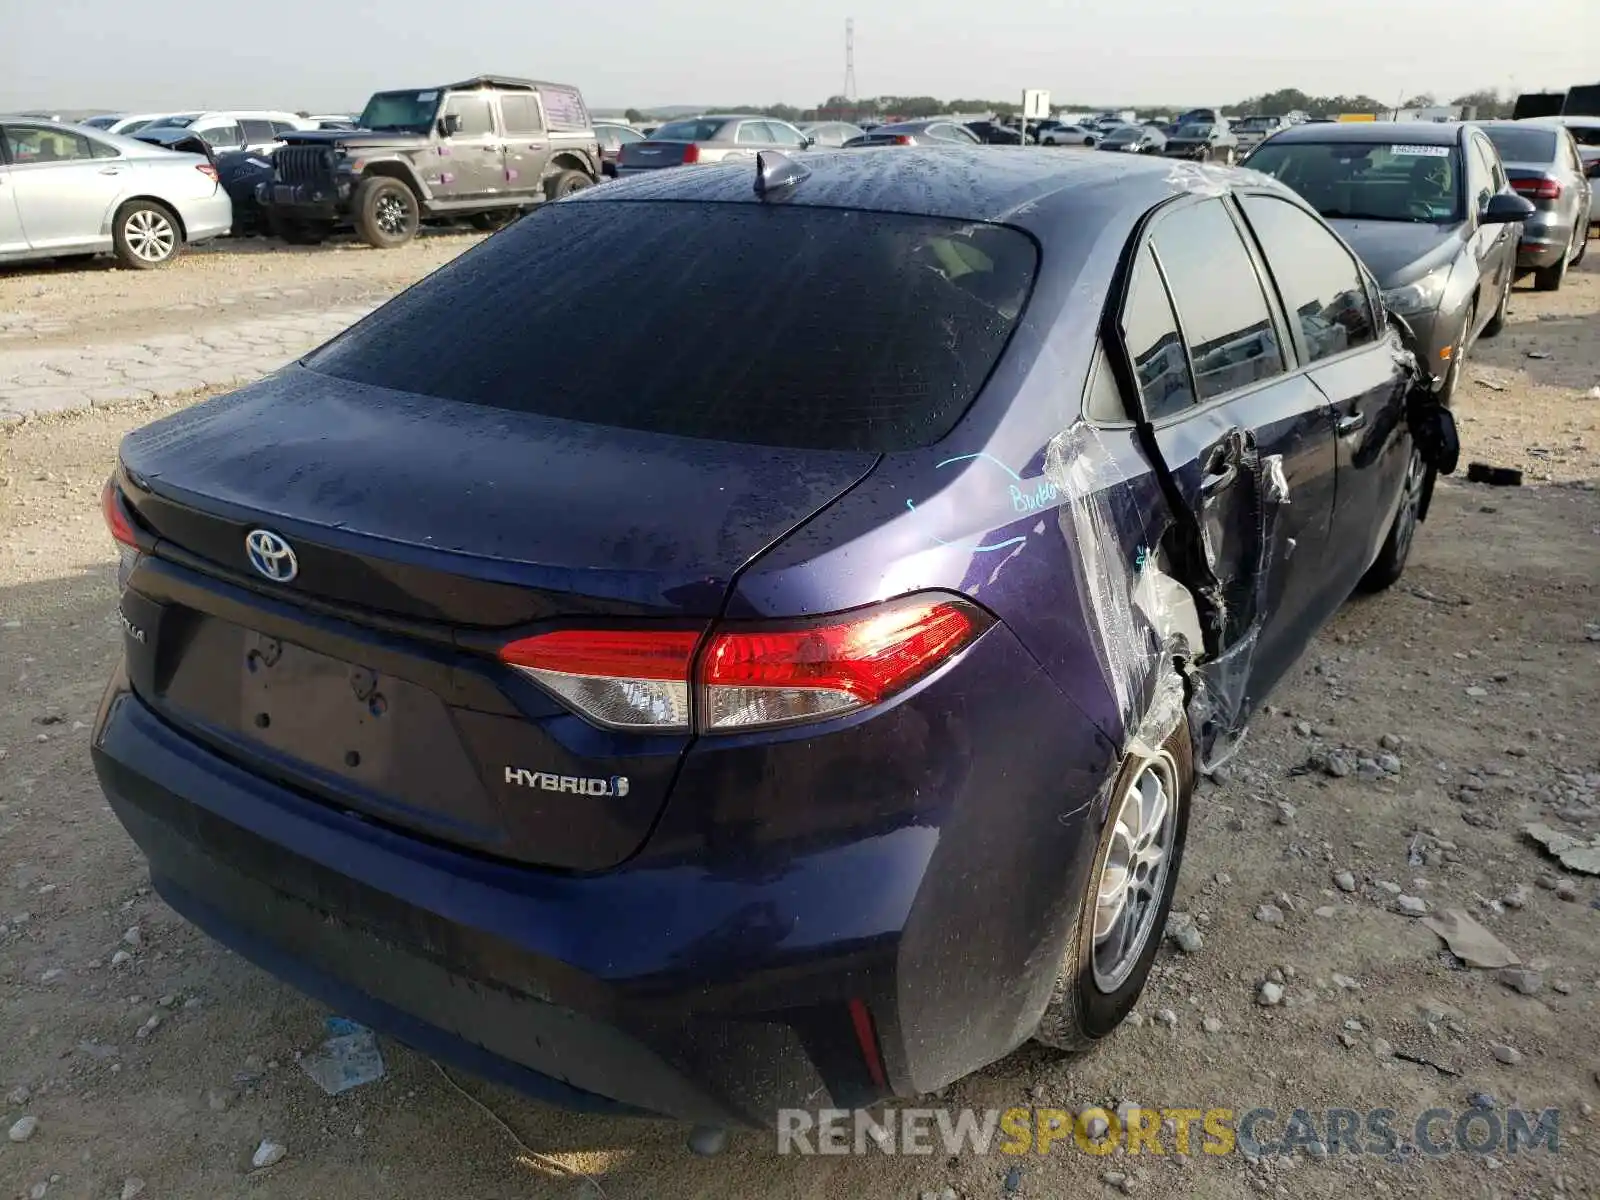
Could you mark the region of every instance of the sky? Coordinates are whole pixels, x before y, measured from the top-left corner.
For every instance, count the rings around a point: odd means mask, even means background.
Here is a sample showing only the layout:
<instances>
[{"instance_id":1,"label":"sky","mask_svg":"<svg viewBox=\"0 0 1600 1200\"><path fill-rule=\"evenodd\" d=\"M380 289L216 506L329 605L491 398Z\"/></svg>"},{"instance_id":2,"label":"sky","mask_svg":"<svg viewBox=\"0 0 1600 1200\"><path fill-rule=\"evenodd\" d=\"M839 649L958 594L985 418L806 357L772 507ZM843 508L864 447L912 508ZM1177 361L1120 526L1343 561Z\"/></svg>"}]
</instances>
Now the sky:
<instances>
[{"instance_id":1,"label":"sky","mask_svg":"<svg viewBox=\"0 0 1600 1200\"><path fill-rule=\"evenodd\" d=\"M105 107L109 110L252 107L321 111L358 110L371 90L429 86L485 72L576 83L594 108L775 103L814 106L845 87L845 18L854 16L857 94L1006 99L1034 87L1050 89L1056 102L1219 105L1286 86L1314 94L1367 94L1388 104L1425 91L1445 98L1487 86L1510 92L1600 82L1600 0L1544 0L1532 7L1495 0L1281 0L1082 0L995 5L953 0L826 0L779 6L767 0L603 0L582 4L473 0L188 0L0 0L0 109Z\"/></svg>"}]
</instances>

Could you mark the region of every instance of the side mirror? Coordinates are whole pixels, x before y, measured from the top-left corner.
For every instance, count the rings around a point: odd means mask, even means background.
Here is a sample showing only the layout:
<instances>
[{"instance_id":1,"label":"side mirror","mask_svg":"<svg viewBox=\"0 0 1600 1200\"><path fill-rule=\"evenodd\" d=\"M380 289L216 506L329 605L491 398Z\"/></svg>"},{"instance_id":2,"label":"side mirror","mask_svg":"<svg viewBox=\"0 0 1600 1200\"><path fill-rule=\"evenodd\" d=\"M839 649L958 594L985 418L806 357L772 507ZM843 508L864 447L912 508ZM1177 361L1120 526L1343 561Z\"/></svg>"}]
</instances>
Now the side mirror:
<instances>
[{"instance_id":1,"label":"side mirror","mask_svg":"<svg viewBox=\"0 0 1600 1200\"><path fill-rule=\"evenodd\" d=\"M1480 221L1484 224L1505 224L1525 221L1537 211L1533 204L1521 196L1507 192L1492 195L1480 214Z\"/></svg>"},{"instance_id":2,"label":"side mirror","mask_svg":"<svg viewBox=\"0 0 1600 1200\"><path fill-rule=\"evenodd\" d=\"M1596 159L1591 161L1585 165L1585 176L1592 179L1600 178L1600 159Z\"/></svg>"},{"instance_id":3,"label":"side mirror","mask_svg":"<svg viewBox=\"0 0 1600 1200\"><path fill-rule=\"evenodd\" d=\"M447 113L440 119L439 126L441 134L446 137L455 136L461 130L461 116L457 113Z\"/></svg>"},{"instance_id":4,"label":"side mirror","mask_svg":"<svg viewBox=\"0 0 1600 1200\"><path fill-rule=\"evenodd\" d=\"M808 149L814 147L817 143L817 138L807 135L802 136L802 149Z\"/></svg>"}]
</instances>

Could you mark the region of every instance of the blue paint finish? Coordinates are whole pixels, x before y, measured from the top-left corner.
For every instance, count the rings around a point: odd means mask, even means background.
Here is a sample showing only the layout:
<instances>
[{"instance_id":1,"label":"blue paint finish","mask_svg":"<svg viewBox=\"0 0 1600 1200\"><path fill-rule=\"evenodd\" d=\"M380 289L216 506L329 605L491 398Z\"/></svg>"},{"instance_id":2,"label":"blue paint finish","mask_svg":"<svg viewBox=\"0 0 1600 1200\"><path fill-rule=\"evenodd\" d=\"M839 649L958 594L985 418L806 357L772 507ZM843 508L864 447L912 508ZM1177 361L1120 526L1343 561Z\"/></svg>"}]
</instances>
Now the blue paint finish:
<instances>
[{"instance_id":1,"label":"blue paint finish","mask_svg":"<svg viewBox=\"0 0 1600 1200\"><path fill-rule=\"evenodd\" d=\"M929 1091L1009 1052L1043 1009L1086 879L1127 724L1110 666L1131 676L1136 716L1160 658L1159 629L1099 629L1090 591L1144 571L1175 520L1141 439L1129 427L1084 434L1080 411L1101 313L1125 245L1145 212L1187 188L1181 168L1126 156L908 150L904 154L820 153L787 204L894 210L1016 225L1044 246L1037 283L1003 357L957 427L936 445L882 456L778 449L656 436L439 401L342 382L301 367L155 423L124 441L121 480L142 536L154 543L122 595L124 619L138 628L95 726L94 765L114 809L149 858L159 887L198 922L359 1019L568 1104L610 1100L691 1120L768 1122L778 1107L861 1103ZM620 732L589 723L493 656L506 641L558 627L655 627L704 632L727 620L795 621L929 590L968 596L996 619L974 643L900 696L842 718L730 736ZM1251 586L1238 507L1206 506L1199 469L1208 448L1245 429L1282 458L1292 498L1263 561L1268 573L1257 690L1297 654L1355 569L1329 548L1376 537L1401 428L1387 364L1329 364L1202 410L1162 431L1161 449L1197 519L1214 519L1219 571L1233 587ZM248 706L271 705L273 669L240 667L251 637L298 647L296 670L347 689L350 666L368 670L389 705L346 693L328 726L275 750L250 733ZM661 199L754 205L748 165L656 172L574 195L578 205ZM266 526L294 545L300 573L278 586L249 570L243 535ZM501 786L506 768L611 782L604 796ZM889 1081L877 1088L862 1061L847 1006L869 1006ZM1328 414L1336 400L1370 408L1373 434L1335 450ZM341 764L351 740L392 731L388 776Z\"/></svg>"}]
</instances>

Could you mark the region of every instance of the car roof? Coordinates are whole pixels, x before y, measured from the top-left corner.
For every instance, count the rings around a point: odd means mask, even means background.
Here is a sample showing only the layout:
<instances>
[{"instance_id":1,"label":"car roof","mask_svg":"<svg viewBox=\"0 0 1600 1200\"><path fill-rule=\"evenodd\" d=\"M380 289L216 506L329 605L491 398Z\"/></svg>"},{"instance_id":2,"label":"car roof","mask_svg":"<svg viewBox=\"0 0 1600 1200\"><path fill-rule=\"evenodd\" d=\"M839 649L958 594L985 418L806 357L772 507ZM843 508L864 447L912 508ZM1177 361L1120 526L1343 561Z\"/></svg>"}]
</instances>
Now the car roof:
<instances>
[{"instance_id":1,"label":"car roof","mask_svg":"<svg viewBox=\"0 0 1600 1200\"><path fill-rule=\"evenodd\" d=\"M1565 127L1558 119L1549 117L1533 119L1507 119L1479 120L1471 123L1485 129L1503 128L1510 129L1531 129L1554 133L1561 132Z\"/></svg>"},{"instance_id":2,"label":"car roof","mask_svg":"<svg viewBox=\"0 0 1600 1200\"><path fill-rule=\"evenodd\" d=\"M1227 181L1292 193L1261 173L1134 156L1027 154L1006 147L950 146L936 148L909 147L892 155L865 155L849 151L810 152L796 157L811 173L782 198L785 205L872 210L1014 225L1041 230L1051 228L1057 218L1097 208L1125 214L1129 229L1138 215L1178 195L1219 190ZM649 172L576 194L562 203L651 201L762 202L754 193L755 164L745 162L682 171Z\"/></svg>"},{"instance_id":3,"label":"car roof","mask_svg":"<svg viewBox=\"0 0 1600 1200\"><path fill-rule=\"evenodd\" d=\"M1417 145L1458 145L1464 126L1460 122L1330 122L1325 124L1291 126L1272 137L1272 144L1279 145L1302 141L1323 143L1332 142L1384 142Z\"/></svg>"},{"instance_id":4,"label":"car roof","mask_svg":"<svg viewBox=\"0 0 1600 1200\"><path fill-rule=\"evenodd\" d=\"M536 90L542 88L561 88L576 91L580 90L574 85L498 75L485 74L457 82L443 85L438 90L469 90L485 87L494 87L513 90ZM385 89L403 91L417 89Z\"/></svg>"}]
</instances>

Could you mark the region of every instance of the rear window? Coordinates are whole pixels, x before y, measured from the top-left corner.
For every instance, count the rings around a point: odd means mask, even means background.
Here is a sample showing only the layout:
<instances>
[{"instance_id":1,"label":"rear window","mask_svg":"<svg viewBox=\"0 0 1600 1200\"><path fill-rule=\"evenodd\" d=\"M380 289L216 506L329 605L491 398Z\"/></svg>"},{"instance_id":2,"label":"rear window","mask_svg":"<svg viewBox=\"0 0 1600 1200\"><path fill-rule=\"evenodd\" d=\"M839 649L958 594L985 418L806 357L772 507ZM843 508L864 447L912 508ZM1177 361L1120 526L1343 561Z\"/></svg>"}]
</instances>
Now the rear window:
<instances>
[{"instance_id":1,"label":"rear window","mask_svg":"<svg viewBox=\"0 0 1600 1200\"><path fill-rule=\"evenodd\" d=\"M575 88L541 84L540 92L552 131L581 131L590 128L590 118L581 95Z\"/></svg>"},{"instance_id":2,"label":"rear window","mask_svg":"<svg viewBox=\"0 0 1600 1200\"><path fill-rule=\"evenodd\" d=\"M651 137L655 140L698 142L711 140L728 122L721 120L710 120L699 119L673 122L660 126Z\"/></svg>"},{"instance_id":3,"label":"rear window","mask_svg":"<svg viewBox=\"0 0 1600 1200\"><path fill-rule=\"evenodd\" d=\"M307 360L312 369L337 378L466 403L663 434L797 448L885 452L931 445L959 422L1002 352L1030 292L1037 265L1035 244L1018 230L934 218L788 205L584 201L541 208L413 287Z\"/></svg>"},{"instance_id":4,"label":"rear window","mask_svg":"<svg viewBox=\"0 0 1600 1200\"><path fill-rule=\"evenodd\" d=\"M1503 162L1509 163L1518 162L1544 164L1554 162L1557 155L1557 135L1552 131L1533 129L1521 129L1502 126L1490 126L1483 130L1497 149Z\"/></svg>"}]
</instances>

